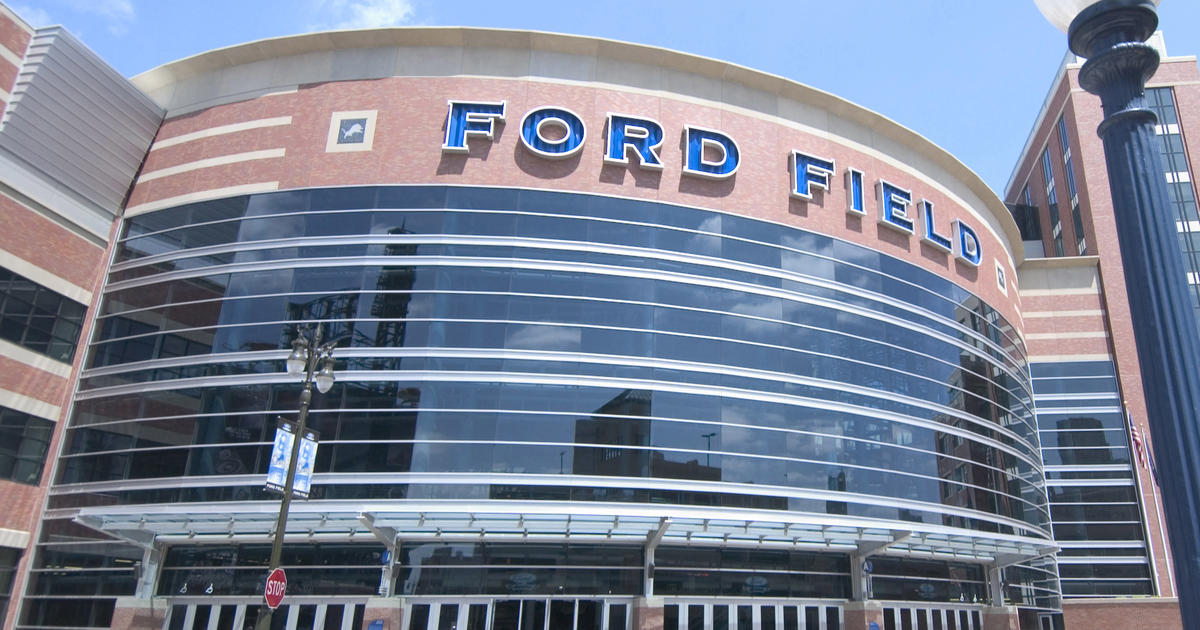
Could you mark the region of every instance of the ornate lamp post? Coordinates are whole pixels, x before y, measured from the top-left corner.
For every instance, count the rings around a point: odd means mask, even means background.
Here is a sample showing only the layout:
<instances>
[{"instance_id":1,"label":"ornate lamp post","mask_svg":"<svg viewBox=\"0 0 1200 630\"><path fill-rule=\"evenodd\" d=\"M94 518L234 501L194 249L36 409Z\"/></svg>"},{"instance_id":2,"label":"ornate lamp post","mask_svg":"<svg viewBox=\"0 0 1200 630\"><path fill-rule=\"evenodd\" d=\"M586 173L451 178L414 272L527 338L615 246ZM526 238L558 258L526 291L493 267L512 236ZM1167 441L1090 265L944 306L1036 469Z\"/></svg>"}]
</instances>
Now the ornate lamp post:
<instances>
[{"instance_id":1,"label":"ornate lamp post","mask_svg":"<svg viewBox=\"0 0 1200 630\"><path fill-rule=\"evenodd\" d=\"M305 430L314 382L319 393L327 393L335 382L333 351L336 340L322 344L322 328L319 324L313 330L311 339L300 330L286 361L287 373L294 376L304 375L304 384L300 397L296 432L292 442L291 453L280 503L280 509L274 533L268 571L268 575L279 567L296 472L301 440ZM264 613L260 613L256 625L256 630L266 630L270 628L274 610L268 607Z\"/></svg>"},{"instance_id":2,"label":"ornate lamp post","mask_svg":"<svg viewBox=\"0 0 1200 630\"><path fill-rule=\"evenodd\" d=\"M1145 106L1144 86L1159 64L1159 55L1146 41L1158 26L1155 0L1036 0L1039 9L1055 26L1067 32L1071 51L1088 59L1079 72L1080 86L1100 97L1105 116L1097 131L1103 141L1135 336L1171 542L1182 617L1186 628L1200 630L1200 468L1200 336L1186 281L1178 239L1175 217L1169 208L1159 143L1155 136L1156 115Z\"/></svg>"}]
</instances>

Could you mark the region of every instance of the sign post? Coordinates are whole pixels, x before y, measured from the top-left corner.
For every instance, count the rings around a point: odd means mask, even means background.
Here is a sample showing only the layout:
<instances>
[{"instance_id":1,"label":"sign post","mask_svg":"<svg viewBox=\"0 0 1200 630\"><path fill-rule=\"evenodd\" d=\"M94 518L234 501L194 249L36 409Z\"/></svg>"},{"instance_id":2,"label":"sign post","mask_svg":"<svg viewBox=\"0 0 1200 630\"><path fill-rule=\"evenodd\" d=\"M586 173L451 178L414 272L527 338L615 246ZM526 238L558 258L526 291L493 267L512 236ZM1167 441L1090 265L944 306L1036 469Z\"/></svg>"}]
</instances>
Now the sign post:
<instances>
[{"instance_id":1,"label":"sign post","mask_svg":"<svg viewBox=\"0 0 1200 630\"><path fill-rule=\"evenodd\" d=\"M287 584L286 574L282 568L276 568L267 578L264 589L264 596L268 607L272 610L276 609L281 603L286 592Z\"/></svg>"}]
</instances>

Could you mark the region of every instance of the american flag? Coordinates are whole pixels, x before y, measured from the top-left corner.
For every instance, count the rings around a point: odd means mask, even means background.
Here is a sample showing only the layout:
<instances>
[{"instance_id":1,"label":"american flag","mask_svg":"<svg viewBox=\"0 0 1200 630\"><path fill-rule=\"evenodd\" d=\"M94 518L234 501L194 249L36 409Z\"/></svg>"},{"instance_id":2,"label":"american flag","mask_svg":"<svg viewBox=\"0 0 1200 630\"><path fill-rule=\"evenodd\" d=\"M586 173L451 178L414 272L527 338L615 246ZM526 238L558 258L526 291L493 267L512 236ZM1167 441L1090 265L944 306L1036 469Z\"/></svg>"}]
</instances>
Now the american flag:
<instances>
[{"instance_id":1,"label":"american flag","mask_svg":"<svg viewBox=\"0 0 1200 630\"><path fill-rule=\"evenodd\" d=\"M1141 432L1137 425L1130 422L1131 435L1136 458L1143 469L1149 468L1147 457L1146 448Z\"/></svg>"},{"instance_id":2,"label":"american flag","mask_svg":"<svg viewBox=\"0 0 1200 630\"><path fill-rule=\"evenodd\" d=\"M1150 470L1155 485L1159 485L1157 470L1153 455L1147 447L1140 429L1133 422L1127 406L1124 409L1127 423L1129 424L1132 444L1137 459L1141 467Z\"/></svg>"}]
</instances>

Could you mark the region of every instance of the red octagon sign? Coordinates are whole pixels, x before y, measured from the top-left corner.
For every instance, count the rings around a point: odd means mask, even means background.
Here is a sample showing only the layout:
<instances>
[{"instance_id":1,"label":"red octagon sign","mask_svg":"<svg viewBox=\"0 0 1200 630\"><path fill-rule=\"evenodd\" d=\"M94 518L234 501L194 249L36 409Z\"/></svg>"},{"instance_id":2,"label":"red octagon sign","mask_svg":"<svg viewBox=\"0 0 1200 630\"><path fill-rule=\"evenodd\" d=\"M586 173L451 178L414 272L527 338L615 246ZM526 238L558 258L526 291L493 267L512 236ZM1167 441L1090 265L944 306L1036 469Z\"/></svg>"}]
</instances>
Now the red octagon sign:
<instances>
[{"instance_id":1,"label":"red octagon sign","mask_svg":"<svg viewBox=\"0 0 1200 630\"><path fill-rule=\"evenodd\" d=\"M264 594L266 602L269 608L273 610L277 608L281 603L284 597L287 586L286 574L282 568L276 568L267 578L264 590Z\"/></svg>"}]
</instances>

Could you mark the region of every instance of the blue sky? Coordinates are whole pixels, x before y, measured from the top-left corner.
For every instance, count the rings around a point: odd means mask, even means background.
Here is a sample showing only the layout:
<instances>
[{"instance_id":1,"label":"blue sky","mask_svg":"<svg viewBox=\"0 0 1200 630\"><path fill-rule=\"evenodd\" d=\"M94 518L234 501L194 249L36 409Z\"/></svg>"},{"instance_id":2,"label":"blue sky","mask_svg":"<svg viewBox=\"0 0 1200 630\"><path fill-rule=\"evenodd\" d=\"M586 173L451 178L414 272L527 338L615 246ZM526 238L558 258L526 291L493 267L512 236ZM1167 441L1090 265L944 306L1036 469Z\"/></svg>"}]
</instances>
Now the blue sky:
<instances>
[{"instance_id":1,"label":"blue sky","mask_svg":"<svg viewBox=\"0 0 1200 630\"><path fill-rule=\"evenodd\" d=\"M170 61L215 48L263 38L327 29L404 25L455 25L527 29L597 36L652 45L722 59L775 74L825 90L886 115L946 148L1001 193L1066 48L1065 37L1042 18L1032 0L794 0L789 2L693 0L534 1L530 0L217 0L2 0L35 26L63 24L121 72L130 76ZM1165 0L1158 12L1171 55L1200 54L1200 1Z\"/></svg>"}]
</instances>

